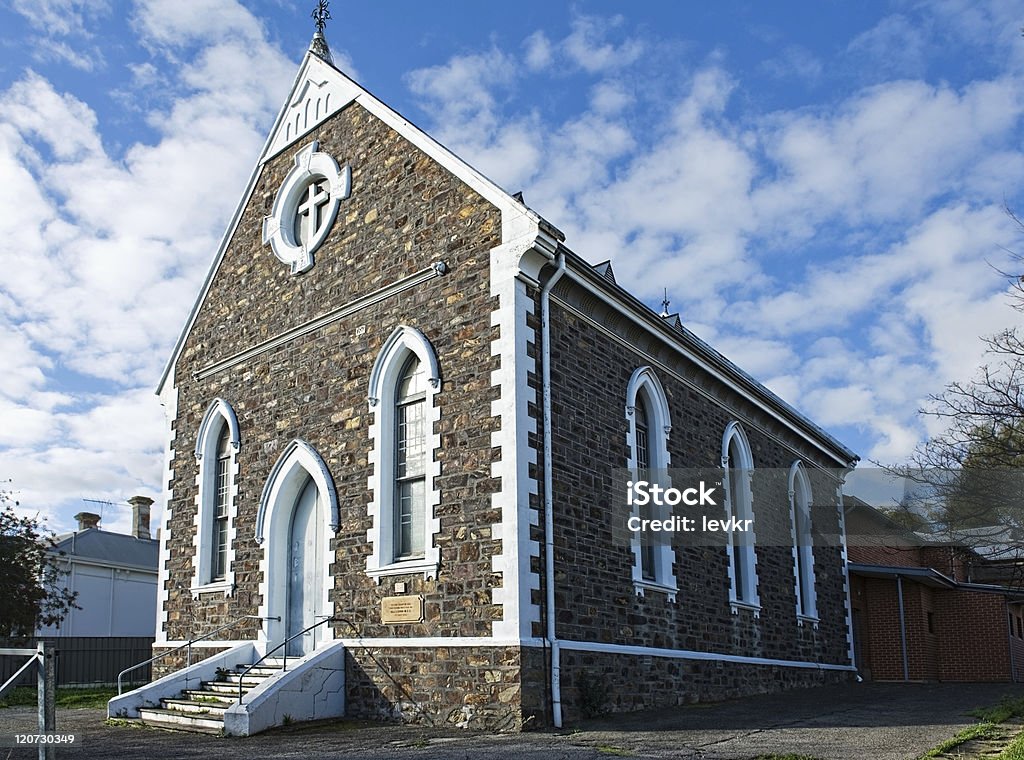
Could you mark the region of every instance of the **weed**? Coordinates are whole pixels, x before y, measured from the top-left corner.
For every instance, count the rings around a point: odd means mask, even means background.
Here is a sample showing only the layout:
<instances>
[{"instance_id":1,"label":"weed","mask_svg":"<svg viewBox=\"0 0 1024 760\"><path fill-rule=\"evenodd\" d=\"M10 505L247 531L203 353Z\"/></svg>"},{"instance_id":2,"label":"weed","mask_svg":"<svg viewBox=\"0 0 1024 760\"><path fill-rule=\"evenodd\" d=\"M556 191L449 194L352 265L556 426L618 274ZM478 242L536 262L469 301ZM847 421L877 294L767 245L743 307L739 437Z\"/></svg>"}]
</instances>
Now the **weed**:
<instances>
[{"instance_id":1,"label":"weed","mask_svg":"<svg viewBox=\"0 0 1024 760\"><path fill-rule=\"evenodd\" d=\"M608 692L607 684L605 678L587 671L581 671L576 678L576 683L579 694L581 709L585 717L590 718L600 716L607 712L606 703Z\"/></svg>"},{"instance_id":2,"label":"weed","mask_svg":"<svg viewBox=\"0 0 1024 760\"><path fill-rule=\"evenodd\" d=\"M597 745L596 748L599 753L609 755L627 757L635 756L635 753L629 750L611 745Z\"/></svg>"}]
</instances>

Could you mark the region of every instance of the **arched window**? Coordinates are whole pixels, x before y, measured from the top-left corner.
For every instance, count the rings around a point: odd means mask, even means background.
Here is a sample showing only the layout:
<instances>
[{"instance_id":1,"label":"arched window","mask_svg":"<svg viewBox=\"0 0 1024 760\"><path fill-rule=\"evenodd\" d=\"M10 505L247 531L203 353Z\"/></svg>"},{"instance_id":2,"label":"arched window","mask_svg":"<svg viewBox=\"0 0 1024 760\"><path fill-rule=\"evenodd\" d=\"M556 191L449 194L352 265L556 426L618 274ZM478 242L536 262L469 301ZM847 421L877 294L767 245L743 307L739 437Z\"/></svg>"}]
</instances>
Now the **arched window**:
<instances>
[{"instance_id":1,"label":"arched window","mask_svg":"<svg viewBox=\"0 0 1024 760\"><path fill-rule=\"evenodd\" d=\"M789 480L789 494L791 517L797 616L802 620L817 621L812 522L811 517L812 493L809 479L801 461L797 460L790 469Z\"/></svg>"},{"instance_id":2,"label":"arched window","mask_svg":"<svg viewBox=\"0 0 1024 760\"><path fill-rule=\"evenodd\" d=\"M440 446L440 437L436 429L440 411L435 402L441 383L437 360L431 345L419 331L403 325L394 331L382 347L371 373L368 399L373 418L370 430L373 498L367 507L373 523L369 536L373 550L367 561L367 573L373 577L422 572L426 578L436 576L440 551L433 544L433 537L441 529L435 511L441 497L434 484L441 467L434 454Z\"/></svg>"},{"instance_id":3,"label":"arched window","mask_svg":"<svg viewBox=\"0 0 1024 760\"><path fill-rule=\"evenodd\" d=\"M395 494L395 523L394 556L400 560L422 558L424 549L424 527L426 452L425 429L425 382L423 369L418 358L413 354L406 362L399 381L395 401L395 448L396 458L394 490Z\"/></svg>"},{"instance_id":4,"label":"arched window","mask_svg":"<svg viewBox=\"0 0 1024 760\"><path fill-rule=\"evenodd\" d=\"M228 426L224 425L218 442L215 477L214 502L212 514L211 567L211 581L222 581L226 578L227 566L229 508L231 502L232 468L233 458Z\"/></svg>"},{"instance_id":5,"label":"arched window","mask_svg":"<svg viewBox=\"0 0 1024 760\"><path fill-rule=\"evenodd\" d=\"M237 490L236 478L238 469L237 456L240 446L239 430L236 416L229 403L219 397L210 404L199 427L194 454L199 465L193 562L194 570L192 589L194 594L212 591L231 593L234 583L232 564L234 557L233 539L234 535L233 521Z\"/></svg>"},{"instance_id":6,"label":"arched window","mask_svg":"<svg viewBox=\"0 0 1024 760\"><path fill-rule=\"evenodd\" d=\"M722 450L723 483L726 491L726 513L748 529L728 532L727 550L729 561L730 589L730 600L734 612L741 606L759 611L760 603L757 587L757 575L751 480L754 469L751 450L742 426L737 422L732 422L727 427L723 437Z\"/></svg>"},{"instance_id":7,"label":"arched window","mask_svg":"<svg viewBox=\"0 0 1024 760\"><path fill-rule=\"evenodd\" d=\"M668 447L671 421L666 395L656 375L648 365L635 370L627 386L626 400L627 440L629 455L628 467L633 481L645 481L667 487L671 486L668 470L671 463ZM675 552L664 534L660 536L649 530L642 530L632 535L634 558L633 579L636 592L641 596L648 590L664 591L671 601L675 599L678 587L674 572ZM650 504L634 507L634 514L642 520L664 519L670 516L667 507Z\"/></svg>"}]
</instances>

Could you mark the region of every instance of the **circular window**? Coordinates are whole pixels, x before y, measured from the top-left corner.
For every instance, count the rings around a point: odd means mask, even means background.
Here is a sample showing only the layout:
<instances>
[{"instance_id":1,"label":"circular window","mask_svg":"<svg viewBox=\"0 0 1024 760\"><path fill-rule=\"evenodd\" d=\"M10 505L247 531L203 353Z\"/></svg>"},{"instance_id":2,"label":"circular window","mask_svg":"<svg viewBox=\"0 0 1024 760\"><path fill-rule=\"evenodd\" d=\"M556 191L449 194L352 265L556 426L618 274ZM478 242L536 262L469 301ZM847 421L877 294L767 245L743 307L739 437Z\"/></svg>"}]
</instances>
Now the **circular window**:
<instances>
[{"instance_id":1,"label":"circular window","mask_svg":"<svg viewBox=\"0 0 1024 760\"><path fill-rule=\"evenodd\" d=\"M270 245L276 257L290 266L292 275L310 270L314 264L313 254L324 242L336 218L340 201L350 195L351 171L348 165L341 169L331 155L318 151L319 143L314 141L295 154L293 167L285 178L275 198L271 214L264 219L263 242Z\"/></svg>"}]
</instances>

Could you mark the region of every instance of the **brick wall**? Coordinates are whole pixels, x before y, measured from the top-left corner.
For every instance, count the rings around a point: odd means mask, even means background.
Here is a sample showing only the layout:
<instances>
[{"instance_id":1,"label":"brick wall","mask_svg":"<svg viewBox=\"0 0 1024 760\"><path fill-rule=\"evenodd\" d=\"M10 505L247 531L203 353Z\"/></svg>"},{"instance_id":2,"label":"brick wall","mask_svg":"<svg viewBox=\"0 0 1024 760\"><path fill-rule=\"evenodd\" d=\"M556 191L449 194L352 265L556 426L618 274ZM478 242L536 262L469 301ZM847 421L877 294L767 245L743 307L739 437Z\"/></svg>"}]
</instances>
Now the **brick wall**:
<instances>
[{"instance_id":1,"label":"brick wall","mask_svg":"<svg viewBox=\"0 0 1024 760\"><path fill-rule=\"evenodd\" d=\"M1006 604L1003 595L955 590L936 593L936 612L942 633L939 644L940 660L939 679L946 681L1010 681L1009 645Z\"/></svg>"},{"instance_id":2,"label":"brick wall","mask_svg":"<svg viewBox=\"0 0 1024 760\"><path fill-rule=\"evenodd\" d=\"M1020 666L1024 668L1024 640L1015 637L1007 641L1008 618L1005 601L1001 594L926 586L904 577L903 582L904 617L906 634L908 675L910 680L971 681L1005 681L1010 679L1009 645L1021 653ZM895 579L853 577L853 607L860 612L860 639L858 643L861 672L875 680L900 681L904 678L897 584Z\"/></svg>"}]
</instances>

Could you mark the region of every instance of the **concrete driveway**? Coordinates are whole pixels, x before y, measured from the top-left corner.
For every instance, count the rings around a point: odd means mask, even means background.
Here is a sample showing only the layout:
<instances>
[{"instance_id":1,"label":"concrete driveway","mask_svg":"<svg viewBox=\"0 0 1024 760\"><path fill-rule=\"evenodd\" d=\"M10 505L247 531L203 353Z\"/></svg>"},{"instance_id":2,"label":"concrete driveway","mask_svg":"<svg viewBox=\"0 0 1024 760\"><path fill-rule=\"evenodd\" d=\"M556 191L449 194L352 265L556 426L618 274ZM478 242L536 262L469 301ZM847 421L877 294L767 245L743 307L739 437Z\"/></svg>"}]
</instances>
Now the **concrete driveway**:
<instances>
[{"instance_id":1,"label":"concrete driveway","mask_svg":"<svg viewBox=\"0 0 1024 760\"><path fill-rule=\"evenodd\" d=\"M127 726L106 726L100 710L60 710L57 730L77 733L79 747L60 751L59 757L82 759L146 760L188 758L218 759L349 758L380 760L541 758L592 759L619 756L719 760L744 760L771 753L796 753L826 760L910 760L974 722L965 712L997 703L1004 696L1024 697L1024 686L1004 684L863 684L792 691L784 694L602 718L562 731L493 735L442 728L384 725L353 721L294 726L243 739L222 738ZM36 714L29 708L0 709L0 733L31 729ZM9 758L35 758L35 751L16 749ZM0 748L0 760L8 760L7 750Z\"/></svg>"}]
</instances>

